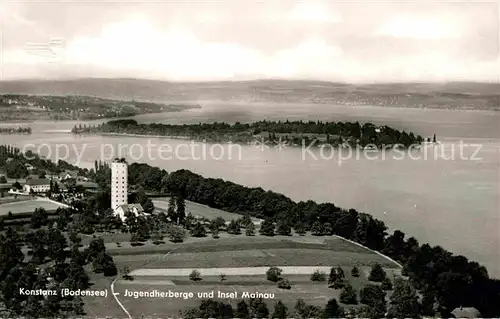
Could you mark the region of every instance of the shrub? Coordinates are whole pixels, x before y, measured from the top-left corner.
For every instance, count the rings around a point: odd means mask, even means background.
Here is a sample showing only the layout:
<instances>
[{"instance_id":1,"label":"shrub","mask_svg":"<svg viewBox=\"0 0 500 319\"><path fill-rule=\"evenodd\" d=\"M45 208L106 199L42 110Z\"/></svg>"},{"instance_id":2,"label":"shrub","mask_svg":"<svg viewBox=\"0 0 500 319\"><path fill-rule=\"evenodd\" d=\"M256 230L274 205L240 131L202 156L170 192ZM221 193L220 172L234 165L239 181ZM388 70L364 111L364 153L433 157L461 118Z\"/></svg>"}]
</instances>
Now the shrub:
<instances>
[{"instance_id":1,"label":"shrub","mask_svg":"<svg viewBox=\"0 0 500 319\"><path fill-rule=\"evenodd\" d=\"M386 278L386 274L381 265L377 263L378 264L373 265L368 279L371 281L376 282L381 282Z\"/></svg>"},{"instance_id":2,"label":"shrub","mask_svg":"<svg viewBox=\"0 0 500 319\"><path fill-rule=\"evenodd\" d=\"M325 273L318 270L316 270L311 276L311 281L318 282L325 282L327 278Z\"/></svg>"},{"instance_id":3,"label":"shrub","mask_svg":"<svg viewBox=\"0 0 500 319\"><path fill-rule=\"evenodd\" d=\"M245 230L246 236L254 236L255 234L255 226L253 222L251 222L246 225L246 229Z\"/></svg>"},{"instance_id":4,"label":"shrub","mask_svg":"<svg viewBox=\"0 0 500 319\"><path fill-rule=\"evenodd\" d=\"M274 232L275 228L274 224L271 219L265 219L261 224L259 232L261 235L268 236L274 236L275 234Z\"/></svg>"},{"instance_id":5,"label":"shrub","mask_svg":"<svg viewBox=\"0 0 500 319\"><path fill-rule=\"evenodd\" d=\"M334 289L340 289L344 287L345 285L344 280L340 278L337 278L331 286Z\"/></svg>"},{"instance_id":6,"label":"shrub","mask_svg":"<svg viewBox=\"0 0 500 319\"><path fill-rule=\"evenodd\" d=\"M190 273L189 278L190 280L195 281L200 281L201 279L201 275L199 271L195 270L194 270Z\"/></svg>"},{"instance_id":7,"label":"shrub","mask_svg":"<svg viewBox=\"0 0 500 319\"><path fill-rule=\"evenodd\" d=\"M342 291L339 298L340 302L344 303L345 304L357 304L357 296L356 292L351 285L350 286L349 284L345 286Z\"/></svg>"},{"instance_id":8,"label":"shrub","mask_svg":"<svg viewBox=\"0 0 500 319\"><path fill-rule=\"evenodd\" d=\"M207 232L206 231L205 226L199 222L198 221L191 229L191 236L196 237L205 237Z\"/></svg>"},{"instance_id":9,"label":"shrub","mask_svg":"<svg viewBox=\"0 0 500 319\"><path fill-rule=\"evenodd\" d=\"M360 276L359 269L355 266L354 266L351 271L351 276L354 277L358 277Z\"/></svg>"},{"instance_id":10,"label":"shrub","mask_svg":"<svg viewBox=\"0 0 500 319\"><path fill-rule=\"evenodd\" d=\"M185 229L179 226L175 225L169 225L167 228L166 233L169 238L171 242L178 243L183 242L186 236L186 232Z\"/></svg>"},{"instance_id":11,"label":"shrub","mask_svg":"<svg viewBox=\"0 0 500 319\"><path fill-rule=\"evenodd\" d=\"M391 290L392 290L393 286L391 280L387 277L383 279L381 285L382 290L386 291Z\"/></svg>"},{"instance_id":12,"label":"shrub","mask_svg":"<svg viewBox=\"0 0 500 319\"><path fill-rule=\"evenodd\" d=\"M278 288L283 289L291 289L291 284L287 279L283 278L278 281Z\"/></svg>"},{"instance_id":13,"label":"shrub","mask_svg":"<svg viewBox=\"0 0 500 319\"><path fill-rule=\"evenodd\" d=\"M300 236L304 236L306 233L306 229L304 224L299 222L299 223L296 224L294 228L295 232Z\"/></svg>"},{"instance_id":14,"label":"shrub","mask_svg":"<svg viewBox=\"0 0 500 319\"><path fill-rule=\"evenodd\" d=\"M281 278L282 280L282 269L281 269L277 267L270 267L266 273L267 280L274 282L278 282Z\"/></svg>"}]
</instances>

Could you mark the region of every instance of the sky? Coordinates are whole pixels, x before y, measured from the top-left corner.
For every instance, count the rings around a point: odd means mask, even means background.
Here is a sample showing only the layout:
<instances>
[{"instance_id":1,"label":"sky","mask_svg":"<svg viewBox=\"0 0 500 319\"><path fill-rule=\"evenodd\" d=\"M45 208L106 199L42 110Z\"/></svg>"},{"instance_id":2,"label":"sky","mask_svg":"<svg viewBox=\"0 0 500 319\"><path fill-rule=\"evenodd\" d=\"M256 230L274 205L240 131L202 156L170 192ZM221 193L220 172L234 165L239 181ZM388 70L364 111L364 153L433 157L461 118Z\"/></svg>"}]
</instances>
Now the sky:
<instances>
[{"instance_id":1,"label":"sky","mask_svg":"<svg viewBox=\"0 0 500 319\"><path fill-rule=\"evenodd\" d=\"M173 81L209 81L272 78L354 82L461 81L500 82L500 58L499 1L482 2L472 1L442 1L304 0L199 0L115 1L65 0L40 1L34 0L14 1L0 0L1 43L0 58L0 74L2 80L41 78L60 79L78 77L122 77L155 79Z\"/></svg>"}]
</instances>

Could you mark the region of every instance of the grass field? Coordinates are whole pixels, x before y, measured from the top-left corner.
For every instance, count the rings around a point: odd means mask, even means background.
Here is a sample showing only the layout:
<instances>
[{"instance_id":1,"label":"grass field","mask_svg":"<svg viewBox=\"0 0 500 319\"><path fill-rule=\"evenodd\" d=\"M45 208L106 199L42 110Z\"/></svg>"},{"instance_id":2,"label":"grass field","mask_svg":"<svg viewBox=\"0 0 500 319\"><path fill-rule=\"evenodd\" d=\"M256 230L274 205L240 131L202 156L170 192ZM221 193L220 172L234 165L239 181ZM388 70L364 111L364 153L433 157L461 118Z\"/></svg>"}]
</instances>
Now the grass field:
<instances>
[{"instance_id":1,"label":"grass field","mask_svg":"<svg viewBox=\"0 0 500 319\"><path fill-rule=\"evenodd\" d=\"M9 195L2 198L0 198L0 205L8 203L17 202L27 201L32 199L31 196L27 195L18 195L17 198L13 196Z\"/></svg>"},{"instance_id":2,"label":"grass field","mask_svg":"<svg viewBox=\"0 0 500 319\"><path fill-rule=\"evenodd\" d=\"M180 312L190 307L197 307L202 299L210 298L232 304L233 308L236 308L236 304L241 300L243 292L255 293L254 292L274 294L273 298L265 299L271 314L275 303L280 300L286 305L291 313L298 299L303 299L309 304L324 307L327 301L331 298L339 299L341 290L328 288L327 282L311 282L309 274L297 275L285 275L292 285L291 290L284 290L277 287L274 283L267 281L265 274L250 276L228 275L222 283L219 276L202 276L202 280L195 282L189 280L187 276L151 277L135 276L133 281L119 280L115 286L115 291L120 293L119 299L134 318L143 316L180 316ZM124 296L125 290L148 292L155 290L163 292L193 292L193 297L188 299L178 298L136 298L129 296ZM363 270L360 277L355 278L350 275L350 267L343 267L347 280L358 293L359 301L359 291L369 282ZM226 293L238 292L237 299L218 298L218 291ZM346 307L358 307L361 305L342 305ZM316 267L312 267L309 271L313 272ZM393 276L388 273L389 279ZM391 296L389 291L387 297Z\"/></svg>"},{"instance_id":3,"label":"grass field","mask_svg":"<svg viewBox=\"0 0 500 319\"><path fill-rule=\"evenodd\" d=\"M0 216L8 215L9 210L13 215L21 213L25 213L34 212L35 208L42 207L48 211L57 209L62 206L52 202L36 199L31 200L16 202L6 203L0 205Z\"/></svg>"},{"instance_id":4,"label":"grass field","mask_svg":"<svg viewBox=\"0 0 500 319\"><path fill-rule=\"evenodd\" d=\"M242 215L229 212L217 209L204 205L196 203L190 201L186 201L186 214L190 213L195 216L199 216L204 217L210 219L214 219L218 217L223 217L226 221L230 221L233 219L238 219L242 217ZM166 210L168 208L168 204L169 198L157 198L152 201L156 207ZM258 224L263 220L251 217L254 223Z\"/></svg>"},{"instance_id":5,"label":"grass field","mask_svg":"<svg viewBox=\"0 0 500 319\"><path fill-rule=\"evenodd\" d=\"M119 293L119 299L135 319L143 316L167 316L180 317L179 311L199 306L200 299L210 298L196 293L223 292L249 292L274 293L275 297L266 301L272 314L277 299L284 302L291 312L298 298L304 299L308 303L323 307L330 298L339 296L340 290L329 289L326 283L315 283L310 280L310 275L318 268L328 274L330 267L341 266L344 270L347 279L357 291L368 283L367 277L373 262L382 264L390 278L401 273L395 264L374 253L337 237L293 236L289 237L281 236L270 237L260 236L251 237L222 234L221 239L205 238L189 238L182 244L167 243L157 246L147 244L139 247L117 247L108 251L112 254L119 271L125 266L132 270L133 281L118 280L114 290ZM106 301L93 300L86 304L88 316L121 316L113 299L107 297ZM123 296L126 289L130 291L159 291L192 292L195 296L191 299L141 297L137 298ZM292 284L291 290L282 290L266 279L265 272L269 266L283 267L285 276ZM188 275L194 268L202 273L202 280L195 282L189 280ZM360 277L351 277L350 272L355 264L360 270ZM240 299L223 299L234 306ZM223 273L227 276L224 282L220 281L219 273ZM100 280L96 286L105 285L105 280Z\"/></svg>"}]
</instances>

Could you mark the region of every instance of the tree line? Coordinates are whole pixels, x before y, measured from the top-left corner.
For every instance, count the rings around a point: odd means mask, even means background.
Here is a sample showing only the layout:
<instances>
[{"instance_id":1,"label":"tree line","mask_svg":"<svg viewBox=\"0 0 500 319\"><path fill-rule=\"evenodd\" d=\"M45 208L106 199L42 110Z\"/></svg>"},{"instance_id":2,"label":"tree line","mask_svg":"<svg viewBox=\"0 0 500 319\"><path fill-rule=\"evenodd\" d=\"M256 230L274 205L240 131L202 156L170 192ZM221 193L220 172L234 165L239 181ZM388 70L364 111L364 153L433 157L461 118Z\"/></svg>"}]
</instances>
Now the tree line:
<instances>
[{"instance_id":1,"label":"tree line","mask_svg":"<svg viewBox=\"0 0 500 319\"><path fill-rule=\"evenodd\" d=\"M32 133L32 129L29 127L0 127L0 134L30 134Z\"/></svg>"},{"instance_id":2,"label":"tree line","mask_svg":"<svg viewBox=\"0 0 500 319\"><path fill-rule=\"evenodd\" d=\"M414 237L405 238L405 234L398 230L389 235L385 223L365 213L360 213L353 209L346 210L338 207L331 203L317 203L313 201L294 202L284 195L258 188L251 188L220 179L206 178L186 170L178 170L168 175L167 188L172 193L180 194L183 198L215 208L237 213L265 219L261 229L272 229L269 233L274 235L274 222L287 223L288 227L308 230L317 235L338 235L359 243L371 249L384 253L404 265L404 273L409 276L411 282L420 292L428 305L438 303L440 314L447 316L454 309L461 306L471 306L477 308L485 317L500 315L500 282L496 279L490 278L485 267L460 255L455 255L441 247L427 244L420 245ZM424 312L431 313L431 308L427 307Z\"/></svg>"}]
</instances>

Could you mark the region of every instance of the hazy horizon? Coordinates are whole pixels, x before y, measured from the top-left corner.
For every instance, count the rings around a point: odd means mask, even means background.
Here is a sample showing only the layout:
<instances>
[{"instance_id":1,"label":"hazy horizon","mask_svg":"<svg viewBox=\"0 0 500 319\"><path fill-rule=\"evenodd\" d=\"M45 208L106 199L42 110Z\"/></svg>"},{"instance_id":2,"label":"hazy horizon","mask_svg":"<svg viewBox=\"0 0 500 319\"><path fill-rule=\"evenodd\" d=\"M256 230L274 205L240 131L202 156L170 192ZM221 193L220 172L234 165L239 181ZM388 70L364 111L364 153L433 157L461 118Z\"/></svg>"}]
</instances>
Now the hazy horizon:
<instances>
[{"instance_id":1,"label":"hazy horizon","mask_svg":"<svg viewBox=\"0 0 500 319\"><path fill-rule=\"evenodd\" d=\"M212 2L128 1L119 2L63 1L40 2L35 0L20 2L0 2L1 36L1 80L108 78L156 80L174 82L204 82L266 80L306 80L345 83L456 82L500 82L499 25L499 2L392 2L354 1L341 3L324 0L304 2L279 0L262 3L248 0Z\"/></svg>"}]
</instances>

